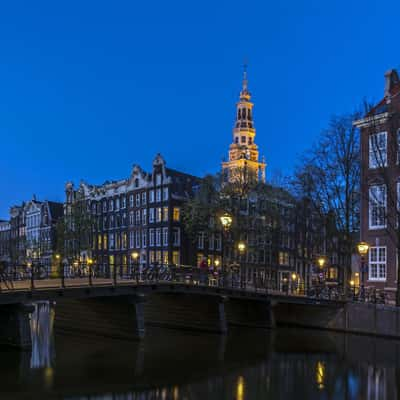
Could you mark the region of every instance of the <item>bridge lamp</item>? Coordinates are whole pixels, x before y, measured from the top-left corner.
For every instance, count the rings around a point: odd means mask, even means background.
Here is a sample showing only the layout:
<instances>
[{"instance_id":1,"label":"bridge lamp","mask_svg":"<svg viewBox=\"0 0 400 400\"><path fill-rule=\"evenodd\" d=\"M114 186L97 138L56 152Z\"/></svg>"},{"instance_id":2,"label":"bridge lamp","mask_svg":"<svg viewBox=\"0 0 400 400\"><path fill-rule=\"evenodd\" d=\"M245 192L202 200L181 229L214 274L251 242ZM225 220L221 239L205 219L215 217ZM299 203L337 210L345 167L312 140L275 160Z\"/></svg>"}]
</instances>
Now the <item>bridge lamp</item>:
<instances>
[{"instance_id":1,"label":"bridge lamp","mask_svg":"<svg viewBox=\"0 0 400 400\"><path fill-rule=\"evenodd\" d=\"M88 265L92 265L93 264L93 260L90 258L89 257L87 261Z\"/></svg>"},{"instance_id":2,"label":"bridge lamp","mask_svg":"<svg viewBox=\"0 0 400 400\"><path fill-rule=\"evenodd\" d=\"M56 254L55 257L58 261L60 258L60 254Z\"/></svg>"},{"instance_id":3,"label":"bridge lamp","mask_svg":"<svg viewBox=\"0 0 400 400\"><path fill-rule=\"evenodd\" d=\"M132 259L135 261L138 259L139 255L139 253L137 252L133 252L131 255Z\"/></svg>"},{"instance_id":4,"label":"bridge lamp","mask_svg":"<svg viewBox=\"0 0 400 400\"><path fill-rule=\"evenodd\" d=\"M218 267L220 263L219 259L217 259L214 261L214 265L217 267Z\"/></svg>"},{"instance_id":5,"label":"bridge lamp","mask_svg":"<svg viewBox=\"0 0 400 400\"><path fill-rule=\"evenodd\" d=\"M296 273L292 273L292 279L294 282L297 278L297 274Z\"/></svg>"},{"instance_id":6,"label":"bridge lamp","mask_svg":"<svg viewBox=\"0 0 400 400\"><path fill-rule=\"evenodd\" d=\"M220 221L224 229L225 230L229 230L230 227L232 223L232 217L228 214L226 213L220 217Z\"/></svg>"}]
</instances>

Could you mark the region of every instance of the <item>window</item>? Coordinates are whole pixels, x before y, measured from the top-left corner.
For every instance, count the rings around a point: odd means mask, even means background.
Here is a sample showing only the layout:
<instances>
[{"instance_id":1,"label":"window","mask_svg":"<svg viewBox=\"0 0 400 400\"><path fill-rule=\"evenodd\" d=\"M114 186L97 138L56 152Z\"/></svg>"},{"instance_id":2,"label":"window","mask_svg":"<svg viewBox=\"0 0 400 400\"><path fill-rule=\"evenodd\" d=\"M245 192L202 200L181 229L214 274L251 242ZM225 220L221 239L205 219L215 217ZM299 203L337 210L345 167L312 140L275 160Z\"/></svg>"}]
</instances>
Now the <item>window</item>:
<instances>
[{"instance_id":1,"label":"window","mask_svg":"<svg viewBox=\"0 0 400 400\"><path fill-rule=\"evenodd\" d=\"M205 236L204 232L200 232L198 236L198 248L200 249L204 249L204 240Z\"/></svg>"},{"instance_id":2,"label":"window","mask_svg":"<svg viewBox=\"0 0 400 400\"><path fill-rule=\"evenodd\" d=\"M126 249L127 247L127 236L126 232L123 232L122 235L122 242L121 247L122 249Z\"/></svg>"},{"instance_id":3,"label":"window","mask_svg":"<svg viewBox=\"0 0 400 400\"><path fill-rule=\"evenodd\" d=\"M131 208L134 207L134 197L132 193L129 197L129 205Z\"/></svg>"},{"instance_id":4,"label":"window","mask_svg":"<svg viewBox=\"0 0 400 400\"><path fill-rule=\"evenodd\" d=\"M246 136L241 136L241 143L246 143Z\"/></svg>"},{"instance_id":5,"label":"window","mask_svg":"<svg viewBox=\"0 0 400 400\"><path fill-rule=\"evenodd\" d=\"M387 166L387 132L381 132L379 133L371 134L369 138L369 168L375 168Z\"/></svg>"},{"instance_id":6,"label":"window","mask_svg":"<svg viewBox=\"0 0 400 400\"><path fill-rule=\"evenodd\" d=\"M386 227L386 185L374 185L369 188L369 229L380 229Z\"/></svg>"},{"instance_id":7,"label":"window","mask_svg":"<svg viewBox=\"0 0 400 400\"><path fill-rule=\"evenodd\" d=\"M285 265L285 266L289 265L289 254L286 252L279 252L279 261L278 259L279 265Z\"/></svg>"},{"instance_id":8,"label":"window","mask_svg":"<svg viewBox=\"0 0 400 400\"><path fill-rule=\"evenodd\" d=\"M158 228L156 230L156 246L161 246L161 230L162 229Z\"/></svg>"},{"instance_id":9,"label":"window","mask_svg":"<svg viewBox=\"0 0 400 400\"><path fill-rule=\"evenodd\" d=\"M122 196L122 203L121 208L124 208L122 209L126 208L126 197L124 196Z\"/></svg>"},{"instance_id":10,"label":"window","mask_svg":"<svg viewBox=\"0 0 400 400\"><path fill-rule=\"evenodd\" d=\"M106 250L107 248L107 244L108 240L106 239L108 239L107 234L103 234L103 250Z\"/></svg>"},{"instance_id":11,"label":"window","mask_svg":"<svg viewBox=\"0 0 400 400\"><path fill-rule=\"evenodd\" d=\"M133 226L134 224L134 213L135 212L131 211L129 213L129 225Z\"/></svg>"},{"instance_id":12,"label":"window","mask_svg":"<svg viewBox=\"0 0 400 400\"><path fill-rule=\"evenodd\" d=\"M132 231L130 231L129 236L129 248L132 249L133 249L134 245L134 232Z\"/></svg>"},{"instance_id":13,"label":"window","mask_svg":"<svg viewBox=\"0 0 400 400\"><path fill-rule=\"evenodd\" d=\"M111 215L110 217L109 224L109 228L112 229L114 228L114 215Z\"/></svg>"},{"instance_id":14,"label":"window","mask_svg":"<svg viewBox=\"0 0 400 400\"><path fill-rule=\"evenodd\" d=\"M136 231L135 237L136 241L135 239L135 244L136 248L140 248L140 232L138 231Z\"/></svg>"},{"instance_id":15,"label":"window","mask_svg":"<svg viewBox=\"0 0 400 400\"><path fill-rule=\"evenodd\" d=\"M156 192L156 202L161 202L161 189L157 189Z\"/></svg>"},{"instance_id":16,"label":"window","mask_svg":"<svg viewBox=\"0 0 400 400\"><path fill-rule=\"evenodd\" d=\"M161 174L157 174L156 177L156 185L161 185Z\"/></svg>"},{"instance_id":17,"label":"window","mask_svg":"<svg viewBox=\"0 0 400 400\"><path fill-rule=\"evenodd\" d=\"M162 220L162 209L163 208L159 207L157 208L156 209L156 222L161 222Z\"/></svg>"},{"instance_id":18,"label":"window","mask_svg":"<svg viewBox=\"0 0 400 400\"><path fill-rule=\"evenodd\" d=\"M163 221L166 221L164 222L168 221L168 207L166 206L164 207L163 208Z\"/></svg>"},{"instance_id":19,"label":"window","mask_svg":"<svg viewBox=\"0 0 400 400\"><path fill-rule=\"evenodd\" d=\"M213 232L210 236L209 241L209 250L214 250L214 246L215 236Z\"/></svg>"},{"instance_id":20,"label":"window","mask_svg":"<svg viewBox=\"0 0 400 400\"><path fill-rule=\"evenodd\" d=\"M150 190L149 193L149 202L152 203L154 202L154 190Z\"/></svg>"},{"instance_id":21,"label":"window","mask_svg":"<svg viewBox=\"0 0 400 400\"><path fill-rule=\"evenodd\" d=\"M115 209L118 210L119 210L120 206L120 202L119 198L116 198L115 203Z\"/></svg>"},{"instance_id":22,"label":"window","mask_svg":"<svg viewBox=\"0 0 400 400\"><path fill-rule=\"evenodd\" d=\"M100 233L98 236L98 242L97 246L99 250L102 248L102 236Z\"/></svg>"},{"instance_id":23,"label":"window","mask_svg":"<svg viewBox=\"0 0 400 400\"><path fill-rule=\"evenodd\" d=\"M238 144L239 142L239 137L235 137L235 143Z\"/></svg>"},{"instance_id":24,"label":"window","mask_svg":"<svg viewBox=\"0 0 400 400\"><path fill-rule=\"evenodd\" d=\"M103 212L107 212L107 203L105 200L103 203Z\"/></svg>"},{"instance_id":25,"label":"window","mask_svg":"<svg viewBox=\"0 0 400 400\"><path fill-rule=\"evenodd\" d=\"M168 245L168 228L163 228L163 245L166 246Z\"/></svg>"},{"instance_id":26,"label":"window","mask_svg":"<svg viewBox=\"0 0 400 400\"><path fill-rule=\"evenodd\" d=\"M141 215L140 210L137 210L135 213L135 221L136 225L140 225L140 217Z\"/></svg>"},{"instance_id":27,"label":"window","mask_svg":"<svg viewBox=\"0 0 400 400\"><path fill-rule=\"evenodd\" d=\"M146 225L147 221L147 209L142 209L142 225Z\"/></svg>"},{"instance_id":28,"label":"window","mask_svg":"<svg viewBox=\"0 0 400 400\"><path fill-rule=\"evenodd\" d=\"M142 246L144 249L147 245L147 234L146 230L143 230L142 233Z\"/></svg>"},{"instance_id":29,"label":"window","mask_svg":"<svg viewBox=\"0 0 400 400\"><path fill-rule=\"evenodd\" d=\"M172 237L173 245L176 246L180 246L180 228L173 228Z\"/></svg>"},{"instance_id":30,"label":"window","mask_svg":"<svg viewBox=\"0 0 400 400\"><path fill-rule=\"evenodd\" d=\"M217 234L216 237L216 250L219 251L221 250L221 246L222 242L221 238L221 234Z\"/></svg>"},{"instance_id":31,"label":"window","mask_svg":"<svg viewBox=\"0 0 400 400\"><path fill-rule=\"evenodd\" d=\"M136 207L140 207L140 194L136 194Z\"/></svg>"},{"instance_id":32,"label":"window","mask_svg":"<svg viewBox=\"0 0 400 400\"><path fill-rule=\"evenodd\" d=\"M173 221L180 221L180 208L178 207L174 207L173 210Z\"/></svg>"},{"instance_id":33,"label":"window","mask_svg":"<svg viewBox=\"0 0 400 400\"><path fill-rule=\"evenodd\" d=\"M114 249L114 235L115 234L111 233L109 235L109 249Z\"/></svg>"},{"instance_id":34,"label":"window","mask_svg":"<svg viewBox=\"0 0 400 400\"><path fill-rule=\"evenodd\" d=\"M168 199L168 193L169 195L168 191L168 187L164 187L163 190L163 201L167 201Z\"/></svg>"},{"instance_id":35,"label":"window","mask_svg":"<svg viewBox=\"0 0 400 400\"><path fill-rule=\"evenodd\" d=\"M176 265L179 265L180 263L180 255L179 251L173 251L172 254L172 263Z\"/></svg>"},{"instance_id":36,"label":"window","mask_svg":"<svg viewBox=\"0 0 400 400\"><path fill-rule=\"evenodd\" d=\"M114 201L111 199L109 202L109 211L113 211L114 209Z\"/></svg>"},{"instance_id":37,"label":"window","mask_svg":"<svg viewBox=\"0 0 400 400\"><path fill-rule=\"evenodd\" d=\"M168 251L164 251L163 254L163 265L168 265Z\"/></svg>"},{"instance_id":38,"label":"window","mask_svg":"<svg viewBox=\"0 0 400 400\"><path fill-rule=\"evenodd\" d=\"M149 229L149 246L154 246L154 229Z\"/></svg>"},{"instance_id":39,"label":"window","mask_svg":"<svg viewBox=\"0 0 400 400\"><path fill-rule=\"evenodd\" d=\"M150 208L149 211L149 223L154 223L154 208Z\"/></svg>"},{"instance_id":40,"label":"window","mask_svg":"<svg viewBox=\"0 0 400 400\"><path fill-rule=\"evenodd\" d=\"M145 205L147 201L147 199L146 192L143 192L142 195L142 205Z\"/></svg>"},{"instance_id":41,"label":"window","mask_svg":"<svg viewBox=\"0 0 400 400\"><path fill-rule=\"evenodd\" d=\"M381 246L379 247L371 247L369 253L369 281L386 281L386 246Z\"/></svg>"}]
</instances>

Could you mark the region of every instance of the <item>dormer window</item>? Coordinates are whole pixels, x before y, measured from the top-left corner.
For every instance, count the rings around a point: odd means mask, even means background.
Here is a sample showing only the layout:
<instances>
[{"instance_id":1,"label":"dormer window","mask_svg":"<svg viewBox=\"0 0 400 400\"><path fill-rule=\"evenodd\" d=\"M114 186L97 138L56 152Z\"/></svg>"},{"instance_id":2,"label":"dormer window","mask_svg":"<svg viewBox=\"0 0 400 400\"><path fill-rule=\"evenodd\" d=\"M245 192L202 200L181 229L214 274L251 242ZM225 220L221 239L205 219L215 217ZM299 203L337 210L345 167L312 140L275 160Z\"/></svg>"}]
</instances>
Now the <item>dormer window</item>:
<instances>
[{"instance_id":1,"label":"dormer window","mask_svg":"<svg viewBox=\"0 0 400 400\"><path fill-rule=\"evenodd\" d=\"M134 184L135 188L139 187L139 180L137 177L134 182Z\"/></svg>"}]
</instances>

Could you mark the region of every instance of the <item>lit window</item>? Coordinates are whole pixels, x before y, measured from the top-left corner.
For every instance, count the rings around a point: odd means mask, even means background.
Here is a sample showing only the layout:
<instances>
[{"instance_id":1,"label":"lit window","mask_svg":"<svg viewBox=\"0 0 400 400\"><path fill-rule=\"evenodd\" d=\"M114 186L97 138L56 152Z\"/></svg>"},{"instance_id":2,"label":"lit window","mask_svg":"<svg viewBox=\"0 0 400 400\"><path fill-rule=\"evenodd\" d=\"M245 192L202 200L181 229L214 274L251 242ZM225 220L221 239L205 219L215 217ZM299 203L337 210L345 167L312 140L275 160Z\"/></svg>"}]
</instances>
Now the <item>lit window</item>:
<instances>
[{"instance_id":1,"label":"lit window","mask_svg":"<svg viewBox=\"0 0 400 400\"><path fill-rule=\"evenodd\" d=\"M163 208L159 207L156 210L156 222L161 222L162 220L162 209Z\"/></svg>"},{"instance_id":2,"label":"lit window","mask_svg":"<svg viewBox=\"0 0 400 400\"><path fill-rule=\"evenodd\" d=\"M379 247L371 247L369 253L369 281L386 281L386 246L381 246Z\"/></svg>"},{"instance_id":3,"label":"lit window","mask_svg":"<svg viewBox=\"0 0 400 400\"><path fill-rule=\"evenodd\" d=\"M168 221L168 207L166 206L164 207L163 208L163 221Z\"/></svg>"},{"instance_id":4,"label":"lit window","mask_svg":"<svg viewBox=\"0 0 400 400\"><path fill-rule=\"evenodd\" d=\"M380 133L371 134L369 138L369 168L374 168L383 167L387 166L387 132L378 132Z\"/></svg>"},{"instance_id":5,"label":"lit window","mask_svg":"<svg viewBox=\"0 0 400 400\"><path fill-rule=\"evenodd\" d=\"M179 251L173 251L172 254L172 263L175 265L179 265L180 263L180 255Z\"/></svg>"},{"instance_id":6,"label":"lit window","mask_svg":"<svg viewBox=\"0 0 400 400\"><path fill-rule=\"evenodd\" d=\"M178 207L174 207L173 210L173 221L180 221L180 208Z\"/></svg>"},{"instance_id":7,"label":"lit window","mask_svg":"<svg viewBox=\"0 0 400 400\"><path fill-rule=\"evenodd\" d=\"M386 185L374 185L369 188L369 229L380 229L386 227Z\"/></svg>"}]
</instances>

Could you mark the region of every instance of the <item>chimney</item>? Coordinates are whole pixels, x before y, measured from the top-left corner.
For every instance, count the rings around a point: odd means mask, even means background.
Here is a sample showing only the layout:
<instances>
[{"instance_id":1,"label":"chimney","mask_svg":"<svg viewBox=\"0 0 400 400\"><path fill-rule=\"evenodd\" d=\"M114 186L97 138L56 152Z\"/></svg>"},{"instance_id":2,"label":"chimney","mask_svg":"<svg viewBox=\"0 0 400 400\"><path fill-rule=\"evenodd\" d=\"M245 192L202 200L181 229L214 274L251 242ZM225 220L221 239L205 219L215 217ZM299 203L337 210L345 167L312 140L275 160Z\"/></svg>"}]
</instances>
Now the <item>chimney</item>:
<instances>
[{"instance_id":1,"label":"chimney","mask_svg":"<svg viewBox=\"0 0 400 400\"><path fill-rule=\"evenodd\" d=\"M390 97L392 89L393 89L394 85L398 84L399 82L399 77L396 70L395 69L391 69L385 73L385 91L384 96L386 97Z\"/></svg>"}]
</instances>

